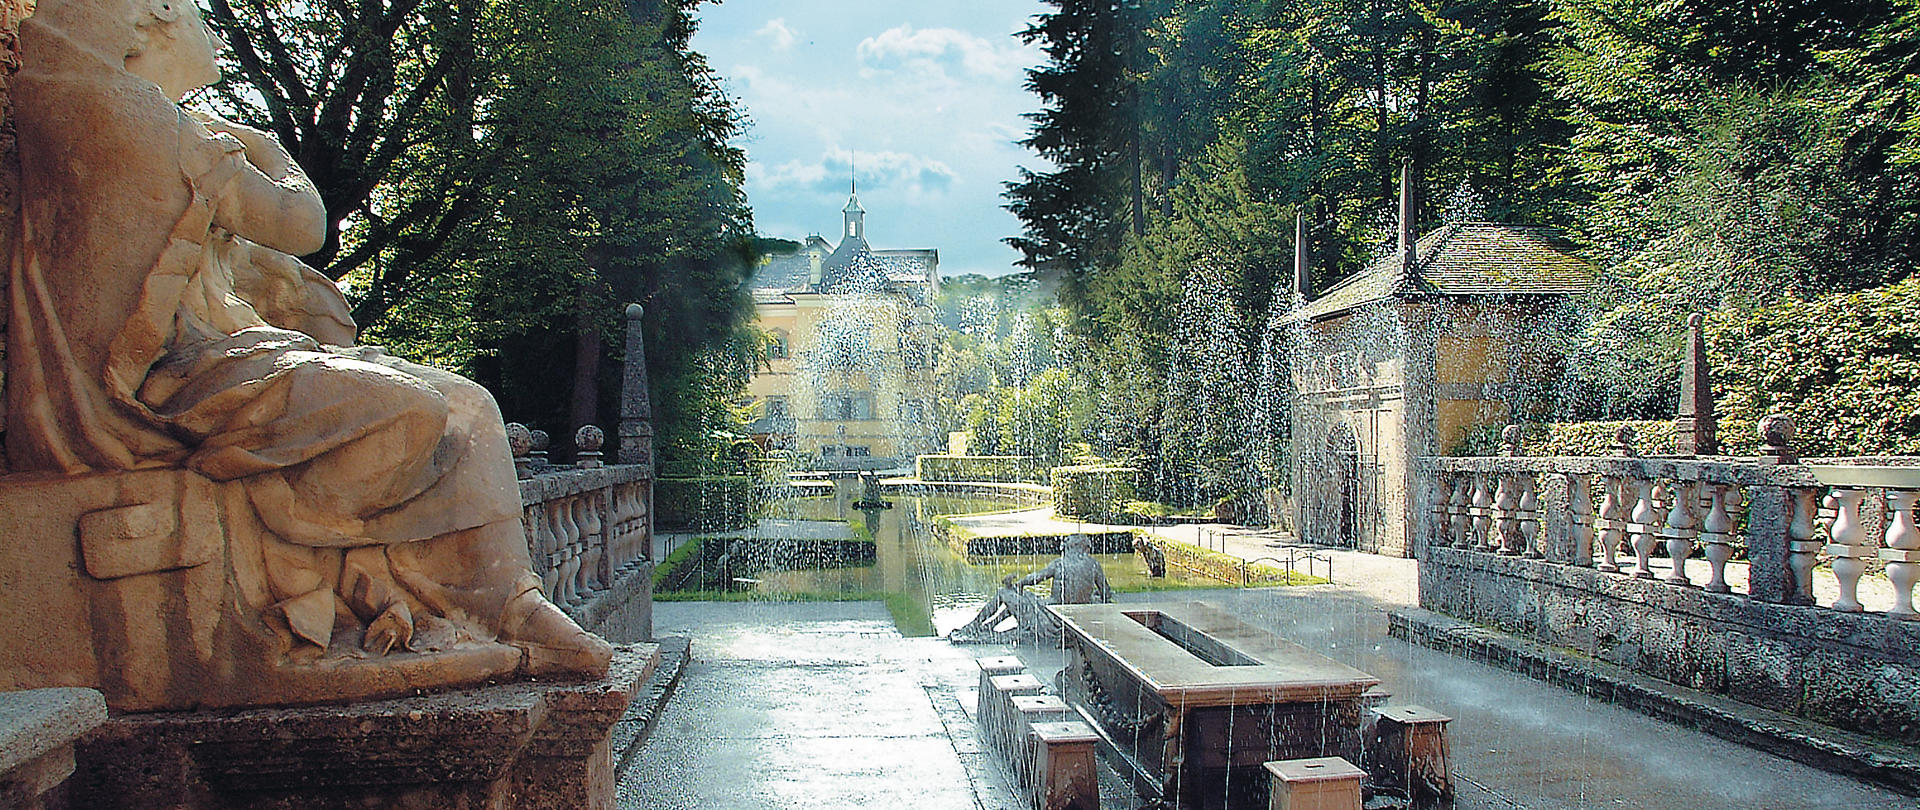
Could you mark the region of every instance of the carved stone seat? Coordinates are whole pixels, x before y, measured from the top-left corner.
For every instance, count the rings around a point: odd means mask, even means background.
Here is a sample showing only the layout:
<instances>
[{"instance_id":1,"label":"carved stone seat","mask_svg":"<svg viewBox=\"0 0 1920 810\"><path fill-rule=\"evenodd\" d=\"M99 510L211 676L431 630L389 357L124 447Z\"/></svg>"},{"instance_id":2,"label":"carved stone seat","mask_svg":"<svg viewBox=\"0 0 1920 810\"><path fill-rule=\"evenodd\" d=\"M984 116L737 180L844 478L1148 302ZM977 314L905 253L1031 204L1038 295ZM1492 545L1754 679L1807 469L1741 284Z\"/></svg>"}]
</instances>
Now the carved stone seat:
<instances>
[{"instance_id":1,"label":"carved stone seat","mask_svg":"<svg viewBox=\"0 0 1920 810\"><path fill-rule=\"evenodd\" d=\"M333 653L314 661L288 660L285 628L271 627L270 600L262 587L274 554L288 553L259 523L240 483L217 483L190 471L161 469L67 477L33 474L0 475L0 588L0 638L21 640L0 663L0 689L88 685L102 690L116 710L138 710L332 701L376 694L398 695L469 680L476 669L509 673L519 664L520 651L504 644L483 644L429 654L399 652L375 659Z\"/></svg>"}]
</instances>

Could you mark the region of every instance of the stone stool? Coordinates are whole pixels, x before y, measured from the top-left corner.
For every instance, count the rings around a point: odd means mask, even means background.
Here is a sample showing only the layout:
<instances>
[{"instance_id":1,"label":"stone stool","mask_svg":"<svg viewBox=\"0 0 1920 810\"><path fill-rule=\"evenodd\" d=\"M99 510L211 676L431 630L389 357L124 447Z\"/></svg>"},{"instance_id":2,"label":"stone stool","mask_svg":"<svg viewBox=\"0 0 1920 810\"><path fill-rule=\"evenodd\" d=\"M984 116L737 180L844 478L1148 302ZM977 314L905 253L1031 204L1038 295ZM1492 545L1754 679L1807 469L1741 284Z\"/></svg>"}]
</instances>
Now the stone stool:
<instances>
[{"instance_id":1,"label":"stone stool","mask_svg":"<svg viewBox=\"0 0 1920 810\"><path fill-rule=\"evenodd\" d=\"M980 673L978 681L979 701L983 701L990 690L989 678L1001 675L1017 674L1025 671L1025 666L1016 656L994 656L974 659Z\"/></svg>"},{"instance_id":2,"label":"stone stool","mask_svg":"<svg viewBox=\"0 0 1920 810\"><path fill-rule=\"evenodd\" d=\"M1015 715L1012 698L1016 696L1033 696L1043 693L1043 685L1038 679L1026 673L989 677L987 690L981 696L978 721L980 728L990 745L1004 753L1011 752L1013 739Z\"/></svg>"},{"instance_id":3,"label":"stone stool","mask_svg":"<svg viewBox=\"0 0 1920 810\"><path fill-rule=\"evenodd\" d=\"M1445 726L1452 719L1423 706L1408 704L1373 709L1374 729L1363 761L1376 789L1389 791L1412 801L1414 807L1432 807L1453 798L1449 765L1450 755Z\"/></svg>"},{"instance_id":4,"label":"stone stool","mask_svg":"<svg viewBox=\"0 0 1920 810\"><path fill-rule=\"evenodd\" d=\"M76 769L74 742L107 720L106 702L98 691L81 688L48 688L0 693L0 806L25 810L64 810L69 807L67 781Z\"/></svg>"},{"instance_id":5,"label":"stone stool","mask_svg":"<svg viewBox=\"0 0 1920 810\"><path fill-rule=\"evenodd\" d=\"M1030 795L1037 810L1100 810L1095 751L1099 738L1090 726L1080 721L1036 723L1032 728L1033 753L1029 772L1033 775Z\"/></svg>"},{"instance_id":6,"label":"stone stool","mask_svg":"<svg viewBox=\"0 0 1920 810\"><path fill-rule=\"evenodd\" d=\"M1020 784L1032 786L1032 774L1028 769L1033 758L1035 745L1031 731L1036 724L1055 723L1079 720L1079 715L1057 696L1045 694L1033 695L1016 695L1009 698L1012 705L1009 727L1007 755Z\"/></svg>"},{"instance_id":7,"label":"stone stool","mask_svg":"<svg viewBox=\"0 0 1920 810\"><path fill-rule=\"evenodd\" d=\"M1361 781L1366 773L1339 756L1267 762L1263 764L1270 775L1270 789L1269 810L1361 810Z\"/></svg>"}]
</instances>

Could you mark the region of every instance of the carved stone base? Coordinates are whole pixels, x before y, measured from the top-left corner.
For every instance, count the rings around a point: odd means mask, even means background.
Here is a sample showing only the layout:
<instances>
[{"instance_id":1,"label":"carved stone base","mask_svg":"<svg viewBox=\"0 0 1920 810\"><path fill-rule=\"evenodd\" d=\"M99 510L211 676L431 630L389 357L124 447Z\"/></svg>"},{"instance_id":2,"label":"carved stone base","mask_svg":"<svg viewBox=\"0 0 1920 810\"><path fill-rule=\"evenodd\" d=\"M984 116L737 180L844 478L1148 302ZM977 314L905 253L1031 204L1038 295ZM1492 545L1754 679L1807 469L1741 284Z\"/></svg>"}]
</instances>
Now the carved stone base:
<instances>
[{"instance_id":1,"label":"carved stone base","mask_svg":"<svg viewBox=\"0 0 1920 810\"><path fill-rule=\"evenodd\" d=\"M610 731L659 660L655 644L618 647L607 678L592 681L513 683L406 698L335 706L123 715L114 717L77 748L78 769L72 780L75 807L222 810L389 808L552 808L560 810L612 808L616 776L610 750Z\"/></svg>"}]
</instances>

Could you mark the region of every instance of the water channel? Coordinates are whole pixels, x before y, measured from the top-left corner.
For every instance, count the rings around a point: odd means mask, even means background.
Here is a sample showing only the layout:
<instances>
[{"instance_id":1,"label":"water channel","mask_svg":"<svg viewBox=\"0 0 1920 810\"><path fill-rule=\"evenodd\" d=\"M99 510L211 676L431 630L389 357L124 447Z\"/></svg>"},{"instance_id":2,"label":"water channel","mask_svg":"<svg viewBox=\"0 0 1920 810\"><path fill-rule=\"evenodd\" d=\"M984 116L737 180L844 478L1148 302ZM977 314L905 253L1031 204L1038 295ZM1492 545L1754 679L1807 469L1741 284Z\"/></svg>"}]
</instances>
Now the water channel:
<instances>
[{"instance_id":1,"label":"water channel","mask_svg":"<svg viewBox=\"0 0 1920 810\"><path fill-rule=\"evenodd\" d=\"M767 599L887 598L902 632L925 634L930 622L933 634L942 636L970 620L979 606L1007 574L1023 575L1047 565L1058 553L980 556L963 554L940 528L943 518L1032 508L1014 499L979 495L891 496L889 508L857 509L849 496L824 496L782 498L767 506L757 526L734 535L751 538L872 536L874 544L873 563L853 565L813 565L809 554L796 554L750 576L736 576L736 587ZM1149 576L1143 559L1135 554L1095 554L1115 591L1127 592L1221 587L1223 583L1173 567L1159 578ZM1044 600L1050 595L1049 583L1043 582L1028 589Z\"/></svg>"}]
</instances>

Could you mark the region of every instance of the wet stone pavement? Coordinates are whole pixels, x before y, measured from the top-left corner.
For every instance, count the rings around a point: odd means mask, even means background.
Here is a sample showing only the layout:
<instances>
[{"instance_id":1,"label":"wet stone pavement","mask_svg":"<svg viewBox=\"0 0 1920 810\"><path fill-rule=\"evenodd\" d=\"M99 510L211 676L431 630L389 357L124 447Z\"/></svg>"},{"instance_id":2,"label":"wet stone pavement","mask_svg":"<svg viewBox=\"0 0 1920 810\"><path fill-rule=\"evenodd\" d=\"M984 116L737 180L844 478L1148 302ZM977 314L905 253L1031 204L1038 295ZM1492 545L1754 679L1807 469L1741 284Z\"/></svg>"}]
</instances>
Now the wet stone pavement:
<instances>
[{"instance_id":1,"label":"wet stone pavement","mask_svg":"<svg viewBox=\"0 0 1920 810\"><path fill-rule=\"evenodd\" d=\"M621 808L1018 808L1003 772L975 741L971 716L975 673L969 659L1006 650L1000 647L960 647L935 639L901 639L878 603L660 603L656 609L657 633L691 637L693 658L651 737L621 776L619 803ZM1397 600L1351 581L1342 586L1120 595L1122 603L1172 598L1208 600L1306 647L1381 677L1397 703L1420 703L1455 718L1449 734L1462 808L1873 808L1920 808L1920 801L1665 723L1522 677L1387 637L1385 613ZM1022 650L1021 655L1044 681L1061 665L1058 651ZM1133 807L1110 784L1102 789L1106 808Z\"/></svg>"},{"instance_id":2,"label":"wet stone pavement","mask_svg":"<svg viewBox=\"0 0 1920 810\"><path fill-rule=\"evenodd\" d=\"M690 636L692 657L645 747L634 755L619 784L620 808L884 808L944 810L1019 808L1003 774L988 762L975 738L970 713L976 671L970 661L975 651L936 639L901 639L881 603L661 603L656 606L656 634Z\"/></svg>"}]
</instances>

